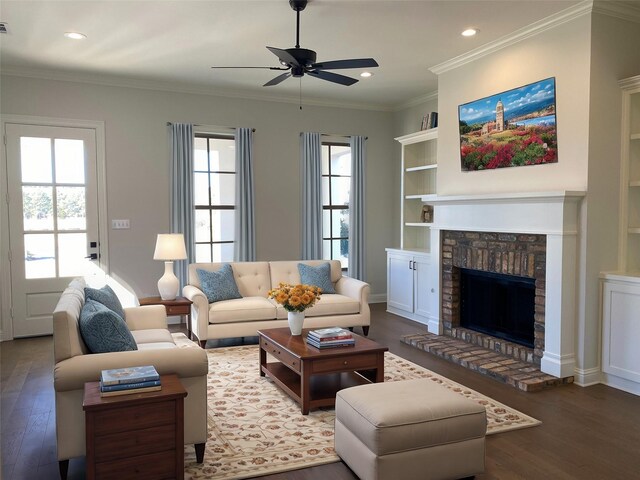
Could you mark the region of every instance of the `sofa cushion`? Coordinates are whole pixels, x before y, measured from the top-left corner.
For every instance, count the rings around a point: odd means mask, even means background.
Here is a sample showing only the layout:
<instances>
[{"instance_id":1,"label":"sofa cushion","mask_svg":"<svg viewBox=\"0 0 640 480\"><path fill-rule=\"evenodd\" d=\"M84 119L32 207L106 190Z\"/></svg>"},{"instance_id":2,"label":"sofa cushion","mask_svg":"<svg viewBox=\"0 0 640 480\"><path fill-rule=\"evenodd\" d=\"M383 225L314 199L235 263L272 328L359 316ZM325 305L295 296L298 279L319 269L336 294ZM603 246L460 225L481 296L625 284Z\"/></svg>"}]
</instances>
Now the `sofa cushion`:
<instances>
[{"instance_id":1,"label":"sofa cushion","mask_svg":"<svg viewBox=\"0 0 640 480\"><path fill-rule=\"evenodd\" d=\"M237 287L242 297L257 296L262 296L266 298L270 289L272 284L270 275L269 262L233 262L232 268ZM189 284L203 290L196 270L218 271L225 263L195 263L189 265Z\"/></svg>"},{"instance_id":2,"label":"sofa cushion","mask_svg":"<svg viewBox=\"0 0 640 480\"><path fill-rule=\"evenodd\" d=\"M131 333L136 342L139 349L143 344L161 343L168 343L175 344L175 343L171 334L167 329L146 329L142 330L132 330Z\"/></svg>"},{"instance_id":3,"label":"sofa cushion","mask_svg":"<svg viewBox=\"0 0 640 480\"><path fill-rule=\"evenodd\" d=\"M360 304L358 300L339 294L323 294L315 305L311 308L305 310L305 317L356 314L360 312ZM281 305L277 305L277 319L287 319L287 311Z\"/></svg>"},{"instance_id":4,"label":"sofa cushion","mask_svg":"<svg viewBox=\"0 0 640 480\"><path fill-rule=\"evenodd\" d=\"M109 285L106 285L99 289L89 287L85 287L84 290L85 299L91 299L103 305L118 314L123 320L125 317L125 313L120 301L115 293Z\"/></svg>"},{"instance_id":5,"label":"sofa cushion","mask_svg":"<svg viewBox=\"0 0 640 480\"><path fill-rule=\"evenodd\" d=\"M307 260L303 261L275 261L269 262L271 281L271 286L276 287L279 283L300 284L301 282L298 266L300 264L316 266L329 263L331 272L331 282L334 284L342 278L342 273L340 261L336 260Z\"/></svg>"},{"instance_id":6,"label":"sofa cushion","mask_svg":"<svg viewBox=\"0 0 640 480\"><path fill-rule=\"evenodd\" d=\"M208 301L212 303L226 300L242 298L238 290L231 265L225 264L217 271L210 271L199 269L197 271L203 291L207 297Z\"/></svg>"},{"instance_id":7,"label":"sofa cushion","mask_svg":"<svg viewBox=\"0 0 640 480\"><path fill-rule=\"evenodd\" d=\"M256 297L246 297L239 299L235 299L218 302L211 304L209 308L209 323L225 323L276 319L276 307L270 300L262 297L254 296Z\"/></svg>"},{"instance_id":8,"label":"sofa cushion","mask_svg":"<svg viewBox=\"0 0 640 480\"><path fill-rule=\"evenodd\" d=\"M102 304L91 299L87 299L80 313L79 324L81 334L84 341L89 350L93 353L100 353L138 350L135 340L122 317Z\"/></svg>"},{"instance_id":9,"label":"sofa cushion","mask_svg":"<svg viewBox=\"0 0 640 480\"><path fill-rule=\"evenodd\" d=\"M300 275L300 279L302 284L312 285L320 288L323 294L335 294L336 292L334 286L331 281L331 276L330 265L328 262L317 266L306 265L302 263L298 264L298 268Z\"/></svg>"}]
</instances>

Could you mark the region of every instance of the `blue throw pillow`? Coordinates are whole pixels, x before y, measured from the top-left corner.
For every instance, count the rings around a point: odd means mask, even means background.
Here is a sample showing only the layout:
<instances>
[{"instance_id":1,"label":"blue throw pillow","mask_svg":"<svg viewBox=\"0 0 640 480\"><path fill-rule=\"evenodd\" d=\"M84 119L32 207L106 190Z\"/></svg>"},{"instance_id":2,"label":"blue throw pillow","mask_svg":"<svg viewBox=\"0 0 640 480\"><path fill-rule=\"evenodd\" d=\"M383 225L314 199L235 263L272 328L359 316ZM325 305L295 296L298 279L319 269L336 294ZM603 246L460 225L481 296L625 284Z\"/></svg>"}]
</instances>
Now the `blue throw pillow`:
<instances>
[{"instance_id":1,"label":"blue throw pillow","mask_svg":"<svg viewBox=\"0 0 640 480\"><path fill-rule=\"evenodd\" d=\"M327 262L316 267L300 263L298 265L301 281L304 284L316 286L320 288L324 294L335 294L336 292L333 284L331 281L331 273L330 264Z\"/></svg>"},{"instance_id":2,"label":"blue throw pillow","mask_svg":"<svg viewBox=\"0 0 640 480\"><path fill-rule=\"evenodd\" d=\"M99 303L118 314L123 320L125 317L125 313L120 301L115 293L110 286L106 285L100 289L85 287L84 291L85 295L85 301L90 299Z\"/></svg>"},{"instance_id":3,"label":"blue throw pillow","mask_svg":"<svg viewBox=\"0 0 640 480\"><path fill-rule=\"evenodd\" d=\"M87 299L81 311L79 319L79 326L81 335L88 349L93 353L101 353L138 350L137 345L123 318L116 313L100 303L91 299Z\"/></svg>"},{"instance_id":4,"label":"blue throw pillow","mask_svg":"<svg viewBox=\"0 0 640 480\"><path fill-rule=\"evenodd\" d=\"M226 300L242 298L238 290L231 265L225 264L217 271L210 271L198 269L196 271L199 278L202 290L210 303Z\"/></svg>"}]
</instances>

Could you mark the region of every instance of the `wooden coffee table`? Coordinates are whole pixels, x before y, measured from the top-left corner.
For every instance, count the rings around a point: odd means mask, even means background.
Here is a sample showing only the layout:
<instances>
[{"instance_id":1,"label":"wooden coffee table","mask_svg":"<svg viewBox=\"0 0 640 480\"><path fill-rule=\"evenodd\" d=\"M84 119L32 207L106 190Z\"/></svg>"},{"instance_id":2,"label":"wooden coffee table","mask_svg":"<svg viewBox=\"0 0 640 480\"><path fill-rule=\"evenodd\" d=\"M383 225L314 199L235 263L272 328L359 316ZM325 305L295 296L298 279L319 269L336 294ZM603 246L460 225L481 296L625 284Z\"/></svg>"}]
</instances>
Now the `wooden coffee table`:
<instances>
[{"instance_id":1,"label":"wooden coffee table","mask_svg":"<svg viewBox=\"0 0 640 480\"><path fill-rule=\"evenodd\" d=\"M336 393L342 389L353 386L384 381L384 353L388 348L366 338L354 334L355 346L321 349L306 344L307 328L298 336L292 336L289 328L284 328L258 330L260 349L260 375L269 377L283 390L300 405L302 414L306 415L313 408L334 406ZM267 353L279 361L267 363Z\"/></svg>"}]
</instances>

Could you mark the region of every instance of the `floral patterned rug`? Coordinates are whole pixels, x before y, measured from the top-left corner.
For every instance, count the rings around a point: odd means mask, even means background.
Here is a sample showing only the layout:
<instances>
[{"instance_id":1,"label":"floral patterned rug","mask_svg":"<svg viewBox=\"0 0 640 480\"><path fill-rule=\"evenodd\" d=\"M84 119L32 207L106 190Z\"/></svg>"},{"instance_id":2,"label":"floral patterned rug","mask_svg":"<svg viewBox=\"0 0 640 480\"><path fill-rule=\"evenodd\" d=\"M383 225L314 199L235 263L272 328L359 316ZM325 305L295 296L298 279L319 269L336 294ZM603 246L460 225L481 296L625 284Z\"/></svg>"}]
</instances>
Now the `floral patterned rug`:
<instances>
[{"instance_id":1,"label":"floral patterned rug","mask_svg":"<svg viewBox=\"0 0 640 480\"><path fill-rule=\"evenodd\" d=\"M308 416L301 415L299 406L267 378L259 376L258 345L208 349L209 368L208 385L208 437L203 464L196 464L193 446L185 446L185 479L239 479L259 476L339 461L333 449L334 409L313 410ZM415 364L387 352L385 356L385 382L419 378L428 378L485 406L488 420L487 435L538 425L539 421Z\"/></svg>"}]
</instances>

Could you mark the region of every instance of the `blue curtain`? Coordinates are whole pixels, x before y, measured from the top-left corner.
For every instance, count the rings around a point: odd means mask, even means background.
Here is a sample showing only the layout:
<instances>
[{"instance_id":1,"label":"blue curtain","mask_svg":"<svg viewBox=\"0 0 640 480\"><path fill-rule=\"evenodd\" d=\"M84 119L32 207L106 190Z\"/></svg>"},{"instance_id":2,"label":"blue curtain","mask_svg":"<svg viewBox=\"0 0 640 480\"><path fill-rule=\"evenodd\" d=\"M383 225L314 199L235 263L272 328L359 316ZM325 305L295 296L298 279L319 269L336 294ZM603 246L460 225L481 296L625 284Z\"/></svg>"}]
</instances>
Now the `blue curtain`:
<instances>
[{"instance_id":1,"label":"blue curtain","mask_svg":"<svg viewBox=\"0 0 640 480\"><path fill-rule=\"evenodd\" d=\"M350 193L349 224L349 245L348 268L349 276L361 280L365 281L366 276L365 227L365 182L366 137L356 136L352 136L350 139L352 170L351 174Z\"/></svg>"},{"instance_id":2,"label":"blue curtain","mask_svg":"<svg viewBox=\"0 0 640 480\"><path fill-rule=\"evenodd\" d=\"M303 260L322 259L322 195L321 180L322 176L321 167L321 147L320 134L313 132L303 132L301 136L301 170L302 180L301 184L302 196L302 252L301 256Z\"/></svg>"},{"instance_id":3,"label":"blue curtain","mask_svg":"<svg viewBox=\"0 0 640 480\"><path fill-rule=\"evenodd\" d=\"M254 195L253 152L252 146L253 132L251 128L238 128L235 135L236 167L235 201L236 205L235 220L234 261L255 261L256 257L255 230Z\"/></svg>"},{"instance_id":4,"label":"blue curtain","mask_svg":"<svg viewBox=\"0 0 640 480\"><path fill-rule=\"evenodd\" d=\"M188 264L195 260L195 215L193 191L193 167L194 143L193 124L171 124L170 129L170 145L171 153L170 186L171 233L180 233L184 235L187 257L187 261L176 261L174 270L180 282L180 289L188 283Z\"/></svg>"}]
</instances>

